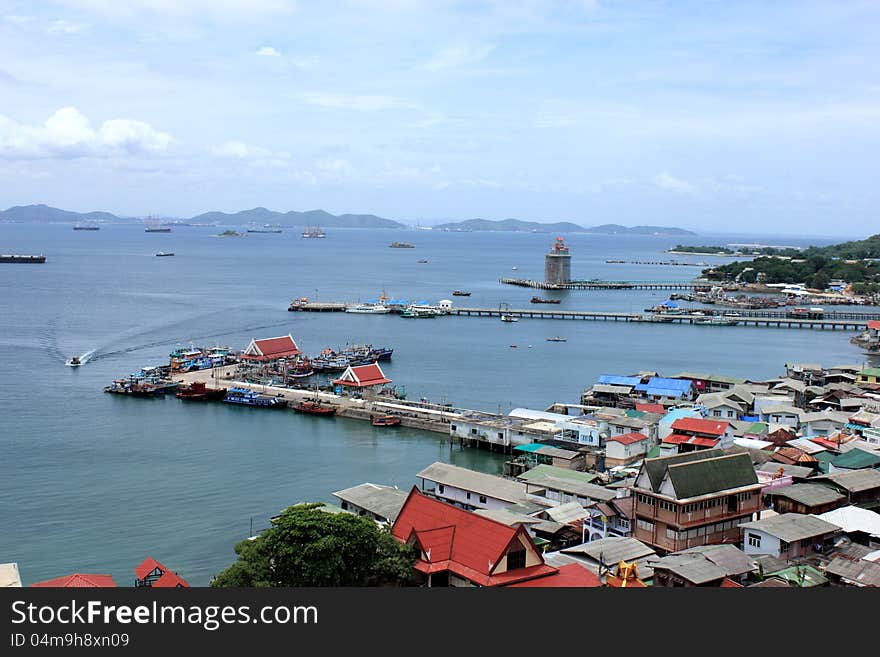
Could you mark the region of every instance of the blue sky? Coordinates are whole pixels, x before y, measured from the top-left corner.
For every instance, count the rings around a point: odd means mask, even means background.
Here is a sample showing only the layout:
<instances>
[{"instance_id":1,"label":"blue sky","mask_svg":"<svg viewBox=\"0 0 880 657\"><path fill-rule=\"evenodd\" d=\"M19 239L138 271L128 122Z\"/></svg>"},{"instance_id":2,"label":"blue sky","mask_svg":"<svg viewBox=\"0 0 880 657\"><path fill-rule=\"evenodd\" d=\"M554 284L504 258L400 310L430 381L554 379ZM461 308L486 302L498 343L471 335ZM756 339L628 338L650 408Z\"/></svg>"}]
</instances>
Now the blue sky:
<instances>
[{"instance_id":1,"label":"blue sky","mask_svg":"<svg viewBox=\"0 0 880 657\"><path fill-rule=\"evenodd\" d=\"M703 231L865 235L876 231L878 153L880 149L880 5L876 2L631 2L604 0L517 0L497 1L345 0L322 2L275 0L51 0L38 3L0 0L0 206L42 202L70 209L187 216L211 209L232 211L258 206L281 210L323 208L333 212L369 212L413 223L472 218L676 225Z\"/></svg>"}]
</instances>

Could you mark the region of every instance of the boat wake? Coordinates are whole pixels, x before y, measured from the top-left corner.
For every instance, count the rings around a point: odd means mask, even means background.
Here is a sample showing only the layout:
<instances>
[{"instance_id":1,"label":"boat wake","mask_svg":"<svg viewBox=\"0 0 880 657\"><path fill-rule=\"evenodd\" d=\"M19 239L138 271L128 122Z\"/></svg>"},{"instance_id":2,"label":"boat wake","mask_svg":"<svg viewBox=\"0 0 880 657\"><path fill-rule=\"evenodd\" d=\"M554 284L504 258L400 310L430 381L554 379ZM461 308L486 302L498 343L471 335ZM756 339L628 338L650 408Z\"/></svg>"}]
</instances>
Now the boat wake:
<instances>
[{"instance_id":1,"label":"boat wake","mask_svg":"<svg viewBox=\"0 0 880 657\"><path fill-rule=\"evenodd\" d=\"M78 356L75 356L65 362L65 365L72 367L77 367L83 365L91 359L95 353L96 353L97 349L92 349Z\"/></svg>"}]
</instances>

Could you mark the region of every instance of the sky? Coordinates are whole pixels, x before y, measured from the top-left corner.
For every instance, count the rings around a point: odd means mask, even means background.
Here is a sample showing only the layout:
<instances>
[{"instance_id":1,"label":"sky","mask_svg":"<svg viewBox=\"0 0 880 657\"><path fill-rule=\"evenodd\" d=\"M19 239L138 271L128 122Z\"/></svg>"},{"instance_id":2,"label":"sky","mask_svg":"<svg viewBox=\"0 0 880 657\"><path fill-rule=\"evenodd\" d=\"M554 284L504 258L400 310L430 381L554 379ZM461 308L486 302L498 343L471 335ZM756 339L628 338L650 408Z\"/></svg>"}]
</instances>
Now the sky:
<instances>
[{"instance_id":1,"label":"sky","mask_svg":"<svg viewBox=\"0 0 880 657\"><path fill-rule=\"evenodd\" d=\"M699 231L823 235L868 235L876 225L880 132L880 2L752 2L600 0L330 0L319 2L300 0L0 0L0 208L40 202L72 210L187 217L209 210L235 211L260 206L282 211L315 209L374 214L418 225L473 218L679 226Z\"/></svg>"}]
</instances>

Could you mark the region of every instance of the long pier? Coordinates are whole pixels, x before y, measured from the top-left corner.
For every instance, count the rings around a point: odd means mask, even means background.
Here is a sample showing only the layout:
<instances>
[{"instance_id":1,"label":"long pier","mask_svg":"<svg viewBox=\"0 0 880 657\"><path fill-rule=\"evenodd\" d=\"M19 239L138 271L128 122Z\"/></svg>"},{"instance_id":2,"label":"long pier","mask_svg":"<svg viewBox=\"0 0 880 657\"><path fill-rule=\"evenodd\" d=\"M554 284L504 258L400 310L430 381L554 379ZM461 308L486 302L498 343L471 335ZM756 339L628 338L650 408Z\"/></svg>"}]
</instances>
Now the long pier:
<instances>
[{"instance_id":1,"label":"long pier","mask_svg":"<svg viewBox=\"0 0 880 657\"><path fill-rule=\"evenodd\" d=\"M504 284L547 290L685 290L708 289L712 286L708 283L688 282L626 281L602 281L598 280L580 281L574 281L559 284L525 279L503 278L499 281Z\"/></svg>"}]
</instances>

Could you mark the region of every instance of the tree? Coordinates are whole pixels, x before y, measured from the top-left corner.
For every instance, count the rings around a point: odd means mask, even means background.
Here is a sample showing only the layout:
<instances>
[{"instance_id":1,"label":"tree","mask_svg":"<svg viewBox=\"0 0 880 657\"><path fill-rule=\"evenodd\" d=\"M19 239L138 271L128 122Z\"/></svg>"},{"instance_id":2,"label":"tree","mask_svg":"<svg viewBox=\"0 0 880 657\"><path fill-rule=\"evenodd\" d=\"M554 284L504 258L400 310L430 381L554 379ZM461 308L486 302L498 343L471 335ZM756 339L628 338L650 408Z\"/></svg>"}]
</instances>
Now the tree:
<instances>
[{"instance_id":1,"label":"tree","mask_svg":"<svg viewBox=\"0 0 880 657\"><path fill-rule=\"evenodd\" d=\"M812 276L810 281L809 286L814 289L821 290L825 290L830 283L830 279L828 275L821 271Z\"/></svg>"},{"instance_id":2,"label":"tree","mask_svg":"<svg viewBox=\"0 0 880 657\"><path fill-rule=\"evenodd\" d=\"M349 513L330 513L321 509L321 503L293 505L272 521L272 526L257 537L240 542L234 547L239 559L218 575L211 585L217 587L255 587L362 586L405 585L411 582L416 555L413 547L398 542L387 528L380 528L372 520Z\"/></svg>"}]
</instances>

